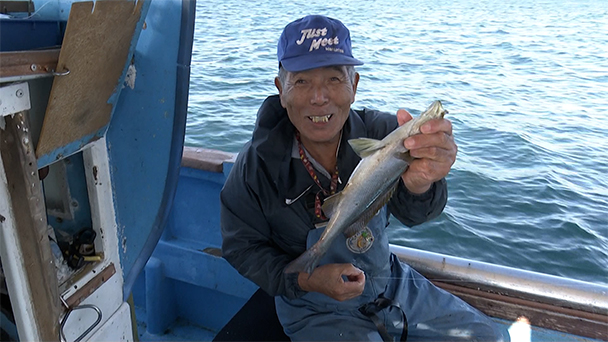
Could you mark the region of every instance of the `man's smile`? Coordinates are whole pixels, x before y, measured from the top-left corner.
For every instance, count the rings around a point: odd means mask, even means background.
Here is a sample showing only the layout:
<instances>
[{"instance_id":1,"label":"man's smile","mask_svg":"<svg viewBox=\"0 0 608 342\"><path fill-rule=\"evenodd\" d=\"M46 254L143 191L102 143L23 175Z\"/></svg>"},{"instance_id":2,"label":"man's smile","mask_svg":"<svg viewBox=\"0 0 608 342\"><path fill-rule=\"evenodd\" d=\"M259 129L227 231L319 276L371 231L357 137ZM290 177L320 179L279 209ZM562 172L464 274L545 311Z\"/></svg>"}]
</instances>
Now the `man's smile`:
<instances>
[{"instance_id":1,"label":"man's smile","mask_svg":"<svg viewBox=\"0 0 608 342\"><path fill-rule=\"evenodd\" d=\"M329 121L329 119L334 115L332 114L328 114L330 115L318 116L308 116L309 119L314 123L325 123Z\"/></svg>"}]
</instances>

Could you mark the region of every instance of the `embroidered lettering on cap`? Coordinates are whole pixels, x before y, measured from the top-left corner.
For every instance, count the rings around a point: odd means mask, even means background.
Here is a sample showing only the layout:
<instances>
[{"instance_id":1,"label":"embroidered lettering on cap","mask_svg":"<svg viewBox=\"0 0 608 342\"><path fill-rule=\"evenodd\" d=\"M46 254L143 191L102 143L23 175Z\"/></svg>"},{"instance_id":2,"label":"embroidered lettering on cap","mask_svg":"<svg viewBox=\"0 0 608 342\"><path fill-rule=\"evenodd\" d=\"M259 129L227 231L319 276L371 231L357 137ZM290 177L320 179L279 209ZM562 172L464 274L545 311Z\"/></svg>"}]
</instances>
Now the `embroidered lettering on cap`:
<instances>
[{"instance_id":1,"label":"embroidered lettering on cap","mask_svg":"<svg viewBox=\"0 0 608 342\"><path fill-rule=\"evenodd\" d=\"M301 30L302 35L300 39L295 42L299 45L301 45L306 39L310 39L322 36L326 36L327 34L327 28L324 28L320 29L305 29Z\"/></svg>"},{"instance_id":2,"label":"embroidered lettering on cap","mask_svg":"<svg viewBox=\"0 0 608 342\"><path fill-rule=\"evenodd\" d=\"M325 47L339 44L339 40L337 36L332 38L326 38L327 33L327 29L325 26L324 28L310 29L304 29L300 31L302 35L296 42L296 44L301 45L308 39L312 39L309 51L317 50L321 47ZM344 52L341 49L337 50L337 49L326 48L326 50L336 52ZM324 37L320 39L319 37ZM319 39L313 39L317 38Z\"/></svg>"},{"instance_id":3,"label":"embroidered lettering on cap","mask_svg":"<svg viewBox=\"0 0 608 342\"><path fill-rule=\"evenodd\" d=\"M319 49L320 46L326 47L328 45L336 45L340 42L337 36L333 38L320 38L316 40L313 39L309 51L311 51L314 49Z\"/></svg>"}]
</instances>

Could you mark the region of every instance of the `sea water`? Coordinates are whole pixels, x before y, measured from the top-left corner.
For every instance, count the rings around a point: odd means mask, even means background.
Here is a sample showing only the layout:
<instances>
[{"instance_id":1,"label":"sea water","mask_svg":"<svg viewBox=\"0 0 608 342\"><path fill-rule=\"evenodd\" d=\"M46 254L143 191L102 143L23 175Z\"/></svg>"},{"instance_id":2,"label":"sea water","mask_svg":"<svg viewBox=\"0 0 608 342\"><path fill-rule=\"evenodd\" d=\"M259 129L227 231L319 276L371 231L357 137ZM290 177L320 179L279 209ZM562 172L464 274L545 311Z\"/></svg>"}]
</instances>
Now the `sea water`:
<instances>
[{"instance_id":1,"label":"sea water","mask_svg":"<svg viewBox=\"0 0 608 342\"><path fill-rule=\"evenodd\" d=\"M283 27L291 21L308 14L324 14L341 20L351 31L354 56L366 63L357 69L361 76L353 109L366 107L394 113L401 107L416 115L435 99L440 99L448 110L459 149L456 162L448 176L449 200L443 213L436 219L416 227L406 227L393 219L389 228L391 241L397 244L467 258L608 285L608 0L551 1L520 0L392 1L271 1L203 0L197 2L197 17L193 50L186 144L236 153L251 136L258 108L267 96L277 93L273 80L277 73L276 44Z\"/></svg>"}]
</instances>

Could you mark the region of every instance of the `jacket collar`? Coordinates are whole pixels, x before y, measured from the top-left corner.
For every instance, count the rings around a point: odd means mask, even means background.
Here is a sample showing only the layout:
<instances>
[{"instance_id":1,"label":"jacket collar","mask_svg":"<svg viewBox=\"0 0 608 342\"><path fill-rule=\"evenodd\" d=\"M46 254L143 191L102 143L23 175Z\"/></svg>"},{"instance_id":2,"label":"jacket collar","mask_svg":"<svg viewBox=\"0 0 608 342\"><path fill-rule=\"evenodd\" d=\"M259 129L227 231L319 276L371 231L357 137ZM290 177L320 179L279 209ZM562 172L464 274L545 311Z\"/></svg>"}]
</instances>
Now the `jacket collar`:
<instances>
[{"instance_id":1,"label":"jacket collar","mask_svg":"<svg viewBox=\"0 0 608 342\"><path fill-rule=\"evenodd\" d=\"M290 152L292 145L292 139L295 129L293 125L290 121L286 110L281 106L279 96L274 95L268 97L263 103L258 111L256 122L252 138L252 146L259 157L265 164L273 179L276 183L278 179L282 164L288 163L291 158Z\"/></svg>"},{"instance_id":2,"label":"jacket collar","mask_svg":"<svg viewBox=\"0 0 608 342\"><path fill-rule=\"evenodd\" d=\"M256 122L252 138L252 145L258 156L263 162L267 171L281 194L287 199L295 199L314 183L310 177L295 174L291 167L293 139L295 128L289 119L287 112L281 105L278 94L268 97L263 103L258 111ZM351 109L349 116L344 127L338 155L338 166L343 187L360 159L353 151L347 140L366 136L366 130L362 120L358 114Z\"/></svg>"}]
</instances>

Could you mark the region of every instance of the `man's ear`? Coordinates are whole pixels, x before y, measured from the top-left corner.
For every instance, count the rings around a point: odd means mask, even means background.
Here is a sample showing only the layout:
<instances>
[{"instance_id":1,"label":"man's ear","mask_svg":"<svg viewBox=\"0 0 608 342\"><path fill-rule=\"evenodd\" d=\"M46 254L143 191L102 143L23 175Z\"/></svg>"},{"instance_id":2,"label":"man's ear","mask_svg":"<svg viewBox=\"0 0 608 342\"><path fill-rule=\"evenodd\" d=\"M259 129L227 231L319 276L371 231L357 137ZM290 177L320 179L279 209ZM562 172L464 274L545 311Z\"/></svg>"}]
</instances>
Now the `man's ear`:
<instances>
[{"instance_id":1,"label":"man's ear","mask_svg":"<svg viewBox=\"0 0 608 342\"><path fill-rule=\"evenodd\" d=\"M353 91L353 95L351 104L354 103L357 89L358 85L358 84L360 77L359 73L355 73L355 75L352 86Z\"/></svg>"},{"instance_id":2,"label":"man's ear","mask_svg":"<svg viewBox=\"0 0 608 342\"><path fill-rule=\"evenodd\" d=\"M275 77L274 82L277 89L279 93L279 96L281 104L282 107L285 108L285 106L283 103L283 94L282 85L279 79L279 77Z\"/></svg>"},{"instance_id":3,"label":"man's ear","mask_svg":"<svg viewBox=\"0 0 608 342\"><path fill-rule=\"evenodd\" d=\"M278 76L276 78L275 76L274 82L276 87L279 92L280 96L282 93L282 86Z\"/></svg>"}]
</instances>

